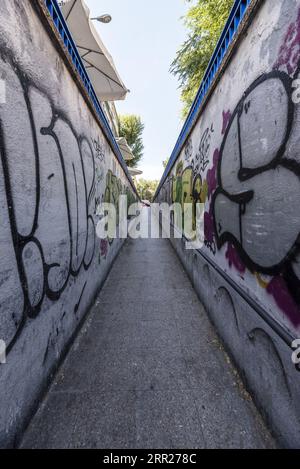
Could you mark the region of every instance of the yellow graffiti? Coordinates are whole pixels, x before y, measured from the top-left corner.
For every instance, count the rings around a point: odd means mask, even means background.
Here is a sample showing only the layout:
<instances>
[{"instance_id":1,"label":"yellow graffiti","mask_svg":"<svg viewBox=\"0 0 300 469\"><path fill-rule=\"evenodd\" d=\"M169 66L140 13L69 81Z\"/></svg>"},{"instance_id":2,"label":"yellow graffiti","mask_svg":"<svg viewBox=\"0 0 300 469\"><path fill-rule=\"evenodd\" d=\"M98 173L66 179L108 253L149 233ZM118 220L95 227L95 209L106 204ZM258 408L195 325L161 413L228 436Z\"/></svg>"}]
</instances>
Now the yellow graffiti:
<instances>
[{"instance_id":1,"label":"yellow graffiti","mask_svg":"<svg viewBox=\"0 0 300 469\"><path fill-rule=\"evenodd\" d=\"M184 221L184 214L188 209L185 204L193 204L193 221L192 225L194 230L196 229L196 208L198 203L204 204L208 197L208 184L206 180L202 181L200 174L195 176L194 172L192 167L188 167L183 170L183 162L180 162L176 168L176 174L173 178L172 191L172 203L180 203L182 208L183 214L183 223Z\"/></svg>"},{"instance_id":2,"label":"yellow graffiti","mask_svg":"<svg viewBox=\"0 0 300 469\"><path fill-rule=\"evenodd\" d=\"M266 289L268 286L269 282L266 282L258 272L255 272L254 274L261 288Z\"/></svg>"},{"instance_id":3,"label":"yellow graffiti","mask_svg":"<svg viewBox=\"0 0 300 469\"><path fill-rule=\"evenodd\" d=\"M184 204L189 204L193 203L193 187L192 189L193 183L193 170L192 168L188 168L183 172L182 177L182 199L181 201L183 210L184 208Z\"/></svg>"}]
</instances>

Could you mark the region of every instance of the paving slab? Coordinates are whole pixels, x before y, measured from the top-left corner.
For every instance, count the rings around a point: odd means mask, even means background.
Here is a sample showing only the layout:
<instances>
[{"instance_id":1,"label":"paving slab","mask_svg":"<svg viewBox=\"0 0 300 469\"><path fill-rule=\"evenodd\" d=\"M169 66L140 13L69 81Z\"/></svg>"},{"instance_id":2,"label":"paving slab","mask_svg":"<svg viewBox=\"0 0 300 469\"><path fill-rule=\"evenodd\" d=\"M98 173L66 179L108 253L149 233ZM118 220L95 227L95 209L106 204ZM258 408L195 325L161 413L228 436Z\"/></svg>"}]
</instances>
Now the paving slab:
<instances>
[{"instance_id":1,"label":"paving slab","mask_svg":"<svg viewBox=\"0 0 300 469\"><path fill-rule=\"evenodd\" d=\"M155 449L216 448L275 448L276 444L261 417L224 350L202 304L199 300L180 262L168 240L127 240L87 320L68 354L44 400L24 435L21 448L78 448L133 449L138 448Z\"/></svg>"}]
</instances>

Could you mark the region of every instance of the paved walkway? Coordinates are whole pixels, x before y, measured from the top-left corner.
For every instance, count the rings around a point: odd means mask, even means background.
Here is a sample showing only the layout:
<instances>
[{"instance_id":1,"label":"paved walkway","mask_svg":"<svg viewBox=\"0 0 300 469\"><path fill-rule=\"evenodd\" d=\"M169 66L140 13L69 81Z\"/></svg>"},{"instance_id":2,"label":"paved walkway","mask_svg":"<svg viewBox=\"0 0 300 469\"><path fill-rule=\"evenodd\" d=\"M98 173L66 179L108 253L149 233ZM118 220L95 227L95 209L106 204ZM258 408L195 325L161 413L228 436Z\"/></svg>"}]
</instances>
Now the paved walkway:
<instances>
[{"instance_id":1,"label":"paved walkway","mask_svg":"<svg viewBox=\"0 0 300 469\"><path fill-rule=\"evenodd\" d=\"M274 443L263 423L253 403L245 391L228 359L182 266L168 240L127 240L86 323L59 372L54 383L24 437L22 446L26 448L84 448L129 449L240 448L265 448L274 447Z\"/></svg>"}]
</instances>

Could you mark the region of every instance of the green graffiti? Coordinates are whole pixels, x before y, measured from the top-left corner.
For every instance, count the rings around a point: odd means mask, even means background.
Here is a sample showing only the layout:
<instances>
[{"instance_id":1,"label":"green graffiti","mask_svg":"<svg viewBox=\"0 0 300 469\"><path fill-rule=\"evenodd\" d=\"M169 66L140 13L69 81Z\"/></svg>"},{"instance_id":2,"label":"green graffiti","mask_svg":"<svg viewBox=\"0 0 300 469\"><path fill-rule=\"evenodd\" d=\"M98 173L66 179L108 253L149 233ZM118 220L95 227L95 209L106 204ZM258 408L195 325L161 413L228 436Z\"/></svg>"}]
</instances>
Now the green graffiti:
<instances>
[{"instance_id":1,"label":"green graffiti","mask_svg":"<svg viewBox=\"0 0 300 469\"><path fill-rule=\"evenodd\" d=\"M193 204L193 217L192 224L194 231L196 228L196 210L197 204L206 202L208 195L208 185L206 179L203 182L200 174L195 175L194 169L190 166L184 169L183 168L183 162L179 162L176 168L176 175L173 177L171 193L172 191L172 203L177 203L181 204L183 216L183 224L184 222L184 214L188 209L185 204Z\"/></svg>"},{"instance_id":2,"label":"green graffiti","mask_svg":"<svg viewBox=\"0 0 300 469\"><path fill-rule=\"evenodd\" d=\"M106 177L106 187L104 195L104 202L109 203L114 205L116 210L116 215L117 227L119 224L119 199L121 195L127 195L127 212L128 214L129 206L138 201L136 196L131 188L123 184L121 180L115 176L111 170L109 170ZM114 240L109 240L109 243L112 244Z\"/></svg>"}]
</instances>

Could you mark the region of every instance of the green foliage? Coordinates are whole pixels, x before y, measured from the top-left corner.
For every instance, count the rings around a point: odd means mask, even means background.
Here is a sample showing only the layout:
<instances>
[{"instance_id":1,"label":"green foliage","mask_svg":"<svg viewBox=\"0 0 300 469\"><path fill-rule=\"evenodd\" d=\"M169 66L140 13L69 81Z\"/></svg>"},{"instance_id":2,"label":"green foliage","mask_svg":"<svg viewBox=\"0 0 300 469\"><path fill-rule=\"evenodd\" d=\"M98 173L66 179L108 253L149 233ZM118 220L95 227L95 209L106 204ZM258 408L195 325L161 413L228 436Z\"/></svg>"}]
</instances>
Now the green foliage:
<instances>
[{"instance_id":1,"label":"green foliage","mask_svg":"<svg viewBox=\"0 0 300 469\"><path fill-rule=\"evenodd\" d=\"M155 180L153 181L140 178L137 182L136 185L138 193L142 201L143 200L147 200L151 202L152 202L154 196L159 183L159 181Z\"/></svg>"},{"instance_id":2,"label":"green foliage","mask_svg":"<svg viewBox=\"0 0 300 469\"><path fill-rule=\"evenodd\" d=\"M166 169L167 165L168 165L169 159L167 159L163 161L162 164L164 169Z\"/></svg>"},{"instance_id":3,"label":"green foliage","mask_svg":"<svg viewBox=\"0 0 300 469\"><path fill-rule=\"evenodd\" d=\"M144 125L142 122L140 117L135 115L121 115L119 118L119 136L126 138L127 142L131 149L134 156L133 160L128 162L128 166L132 168L136 168L138 164L141 160L143 156L144 147L142 135L144 130Z\"/></svg>"},{"instance_id":4,"label":"green foliage","mask_svg":"<svg viewBox=\"0 0 300 469\"><path fill-rule=\"evenodd\" d=\"M171 66L171 72L178 77L182 94L181 98L184 104L183 113L183 118L187 115L195 97L209 62L228 17L235 0L195 0L185 0L194 4L189 10L184 20L185 25L188 30L188 37L177 53L176 57Z\"/></svg>"}]
</instances>

